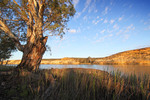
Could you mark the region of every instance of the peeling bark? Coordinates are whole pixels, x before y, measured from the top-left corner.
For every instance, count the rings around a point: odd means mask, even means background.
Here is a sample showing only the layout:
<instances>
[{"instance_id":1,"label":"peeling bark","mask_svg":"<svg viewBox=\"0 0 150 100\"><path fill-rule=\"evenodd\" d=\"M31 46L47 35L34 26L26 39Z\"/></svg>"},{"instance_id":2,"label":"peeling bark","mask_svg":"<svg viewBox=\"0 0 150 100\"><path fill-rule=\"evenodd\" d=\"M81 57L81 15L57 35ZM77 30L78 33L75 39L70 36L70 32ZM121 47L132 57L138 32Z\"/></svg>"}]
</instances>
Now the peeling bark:
<instances>
[{"instance_id":1,"label":"peeling bark","mask_svg":"<svg viewBox=\"0 0 150 100\"><path fill-rule=\"evenodd\" d=\"M38 39L36 40L36 44L32 43L33 44L29 43L25 46L25 48L23 54L23 56L21 62L17 67L20 68L26 69L30 71L35 70L37 70L39 67L40 63L42 59L42 57L46 49L45 45L48 37L44 37L43 39Z\"/></svg>"}]
</instances>

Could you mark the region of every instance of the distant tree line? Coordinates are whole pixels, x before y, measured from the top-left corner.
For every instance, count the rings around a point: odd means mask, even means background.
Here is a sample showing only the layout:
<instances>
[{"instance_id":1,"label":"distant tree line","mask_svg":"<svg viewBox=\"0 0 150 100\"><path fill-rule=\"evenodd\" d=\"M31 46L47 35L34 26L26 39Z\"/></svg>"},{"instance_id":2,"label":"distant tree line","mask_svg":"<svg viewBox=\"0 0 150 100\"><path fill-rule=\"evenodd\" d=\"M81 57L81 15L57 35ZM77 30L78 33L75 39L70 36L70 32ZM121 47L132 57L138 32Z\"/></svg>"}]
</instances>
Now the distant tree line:
<instances>
[{"instance_id":1,"label":"distant tree line","mask_svg":"<svg viewBox=\"0 0 150 100\"><path fill-rule=\"evenodd\" d=\"M73 58L74 60L81 63L81 64L85 64L83 63L87 64L88 63L93 64L93 62L94 62L96 58L93 58L90 57L86 58Z\"/></svg>"}]
</instances>

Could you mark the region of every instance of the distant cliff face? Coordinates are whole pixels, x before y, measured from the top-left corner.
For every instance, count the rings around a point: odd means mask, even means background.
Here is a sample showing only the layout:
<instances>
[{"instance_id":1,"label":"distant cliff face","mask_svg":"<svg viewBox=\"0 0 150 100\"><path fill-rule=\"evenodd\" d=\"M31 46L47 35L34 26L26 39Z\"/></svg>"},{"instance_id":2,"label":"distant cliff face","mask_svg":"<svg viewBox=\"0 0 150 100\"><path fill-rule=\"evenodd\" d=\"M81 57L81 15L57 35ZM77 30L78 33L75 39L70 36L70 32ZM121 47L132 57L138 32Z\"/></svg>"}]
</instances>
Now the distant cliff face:
<instances>
[{"instance_id":1,"label":"distant cliff face","mask_svg":"<svg viewBox=\"0 0 150 100\"><path fill-rule=\"evenodd\" d=\"M68 58L68 57L60 59L43 59L41 62L41 64L139 64L143 65L141 64L146 64L150 65L150 47L146 48L142 48L142 49L131 50L127 51L118 53L107 57L101 58L90 58L92 57L84 58ZM9 64L19 64L20 62L20 60L8 60L10 61L5 61L4 64L6 63Z\"/></svg>"},{"instance_id":2,"label":"distant cliff face","mask_svg":"<svg viewBox=\"0 0 150 100\"><path fill-rule=\"evenodd\" d=\"M95 60L94 63L95 64L150 64L150 47L146 48L142 48L142 49L131 50L127 51L118 53L110 56Z\"/></svg>"}]
</instances>

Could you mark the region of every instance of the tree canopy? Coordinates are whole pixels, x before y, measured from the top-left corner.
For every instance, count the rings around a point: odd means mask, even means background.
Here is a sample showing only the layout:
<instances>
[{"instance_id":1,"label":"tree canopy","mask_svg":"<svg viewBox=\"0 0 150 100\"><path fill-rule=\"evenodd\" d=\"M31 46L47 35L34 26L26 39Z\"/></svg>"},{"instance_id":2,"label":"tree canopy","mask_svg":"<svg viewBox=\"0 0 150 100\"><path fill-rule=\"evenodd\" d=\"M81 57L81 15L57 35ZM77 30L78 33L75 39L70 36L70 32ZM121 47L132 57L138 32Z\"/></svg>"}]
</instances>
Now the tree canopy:
<instances>
[{"instance_id":1,"label":"tree canopy","mask_svg":"<svg viewBox=\"0 0 150 100\"><path fill-rule=\"evenodd\" d=\"M43 35L52 36L56 35L63 36L64 32L64 30L66 27L68 20L69 22L69 17L74 15L75 14L75 10L73 5L71 1L73 0L1 0L0 5L0 28L12 38L14 38L17 42L19 38L19 41L26 41L27 39L31 34L30 34L26 31L31 31L27 29L29 28L27 27L32 27L41 20L42 20L41 26L42 28L43 33L46 33ZM19 45L21 44L18 42L18 46Z\"/></svg>"},{"instance_id":2,"label":"tree canopy","mask_svg":"<svg viewBox=\"0 0 150 100\"><path fill-rule=\"evenodd\" d=\"M5 33L0 30L0 61L2 61L9 58L11 56L11 52L12 52L16 50L14 42L12 42L12 40L5 34L3 34Z\"/></svg>"},{"instance_id":3,"label":"tree canopy","mask_svg":"<svg viewBox=\"0 0 150 100\"><path fill-rule=\"evenodd\" d=\"M72 4L72 0L1 0L0 5L0 29L14 42L17 49L23 52L23 55L22 60L19 66L28 66L26 67L32 66L32 68L30 69L37 69L41 61L43 55L46 49L46 43L49 35L50 36L57 36L55 35L62 37L65 32L63 31L65 30L70 17L74 16L75 12L74 5ZM33 68L33 66L37 67Z\"/></svg>"}]
</instances>

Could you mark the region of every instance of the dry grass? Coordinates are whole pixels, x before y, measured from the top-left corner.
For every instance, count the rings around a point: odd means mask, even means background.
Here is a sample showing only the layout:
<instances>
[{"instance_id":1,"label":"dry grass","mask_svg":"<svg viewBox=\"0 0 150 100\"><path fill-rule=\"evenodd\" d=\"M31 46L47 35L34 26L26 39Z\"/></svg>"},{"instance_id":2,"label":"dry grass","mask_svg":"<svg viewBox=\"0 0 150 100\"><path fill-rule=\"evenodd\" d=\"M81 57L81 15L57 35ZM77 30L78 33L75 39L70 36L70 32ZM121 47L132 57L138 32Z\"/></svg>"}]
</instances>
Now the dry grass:
<instances>
[{"instance_id":1,"label":"dry grass","mask_svg":"<svg viewBox=\"0 0 150 100\"><path fill-rule=\"evenodd\" d=\"M86 69L78 68L80 69L75 68L71 68L69 69L57 69L45 70L41 70L37 72L32 72L32 73L27 71L21 70L17 73L15 72L10 75L1 75L0 79L1 83L0 90L0 99L5 100L11 99L18 100L22 99L35 100L122 100L149 100L150 98L150 87L149 78L146 74L144 77L140 78L136 77L136 75L126 76L120 76L120 72L112 72L112 74L103 71L92 69Z\"/></svg>"}]
</instances>

